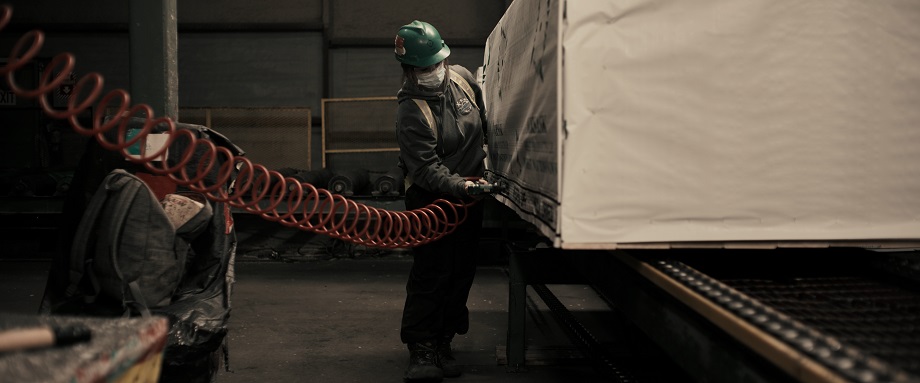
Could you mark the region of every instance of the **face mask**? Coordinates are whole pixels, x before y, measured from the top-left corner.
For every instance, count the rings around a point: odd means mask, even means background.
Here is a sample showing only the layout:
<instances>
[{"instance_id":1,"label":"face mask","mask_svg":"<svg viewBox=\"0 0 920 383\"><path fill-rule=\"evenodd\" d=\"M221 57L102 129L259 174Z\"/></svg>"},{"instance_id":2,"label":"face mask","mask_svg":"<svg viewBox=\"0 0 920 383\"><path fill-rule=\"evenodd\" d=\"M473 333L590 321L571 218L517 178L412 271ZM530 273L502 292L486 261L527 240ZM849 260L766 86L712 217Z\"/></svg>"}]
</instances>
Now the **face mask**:
<instances>
[{"instance_id":1,"label":"face mask","mask_svg":"<svg viewBox=\"0 0 920 383\"><path fill-rule=\"evenodd\" d=\"M419 85L423 86L427 88L436 88L440 86L443 82L445 75L445 69L442 63L438 68L429 72L425 73L417 74L418 81Z\"/></svg>"}]
</instances>

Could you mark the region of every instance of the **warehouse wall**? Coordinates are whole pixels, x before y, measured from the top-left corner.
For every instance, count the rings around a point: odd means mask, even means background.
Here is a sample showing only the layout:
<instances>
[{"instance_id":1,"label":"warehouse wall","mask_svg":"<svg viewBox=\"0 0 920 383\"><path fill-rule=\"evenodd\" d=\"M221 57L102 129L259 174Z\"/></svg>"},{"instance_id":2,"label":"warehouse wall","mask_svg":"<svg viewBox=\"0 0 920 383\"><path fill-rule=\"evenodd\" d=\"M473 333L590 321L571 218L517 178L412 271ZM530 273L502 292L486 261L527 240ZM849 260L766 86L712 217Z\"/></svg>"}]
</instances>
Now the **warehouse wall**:
<instances>
[{"instance_id":1,"label":"warehouse wall","mask_svg":"<svg viewBox=\"0 0 920 383\"><path fill-rule=\"evenodd\" d=\"M481 62L485 41L511 0L475 0L460 2L441 0L423 2L402 0L276 0L257 2L245 0L177 1L179 40L178 59L179 107L309 107L312 111L314 130L311 150L314 164L319 163L321 102L323 98L342 98L394 96L400 85L400 69L392 54L393 37L398 27L415 19L429 21L437 27L453 50L451 61L475 69ZM65 0L16 0L5 2L13 6L14 14L10 25L0 33L0 54L5 56L16 40L27 30L39 28L47 34L42 56L50 57L65 51L74 53L77 59L76 76L95 71L106 76L106 89L123 88L129 90L129 2L122 0L70 1Z\"/></svg>"}]
</instances>

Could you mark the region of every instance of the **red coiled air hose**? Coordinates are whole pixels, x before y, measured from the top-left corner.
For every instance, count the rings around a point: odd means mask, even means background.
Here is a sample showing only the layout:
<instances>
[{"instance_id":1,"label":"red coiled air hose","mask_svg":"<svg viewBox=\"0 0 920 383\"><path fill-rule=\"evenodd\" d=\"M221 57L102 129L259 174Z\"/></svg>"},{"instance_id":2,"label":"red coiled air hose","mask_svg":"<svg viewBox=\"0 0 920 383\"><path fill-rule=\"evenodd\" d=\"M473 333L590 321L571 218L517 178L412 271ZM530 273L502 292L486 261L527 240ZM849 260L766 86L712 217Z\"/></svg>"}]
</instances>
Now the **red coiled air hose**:
<instances>
[{"instance_id":1,"label":"red coiled air hose","mask_svg":"<svg viewBox=\"0 0 920 383\"><path fill-rule=\"evenodd\" d=\"M153 109L146 104L130 105L130 95L122 89L111 90L96 105L96 110L106 110L112 102L118 102L118 108L111 119L103 123L102 114L94 116L91 128L81 126L76 117L91 106L101 94L104 81L103 76L95 72L86 74L75 84L65 110L52 109L48 96L73 72L75 60L71 53L59 53L44 70L35 89L21 89L15 81L15 72L33 59L43 46L44 33L33 29L21 37L11 51L6 65L0 68L0 76L4 75L11 90L19 97L38 98L43 111L52 118L67 119L74 130L81 135L94 137L104 149L120 152L127 160L141 165L154 174L167 176L176 183L203 194L212 201L223 202L284 226L317 233L354 243L379 248L413 247L434 241L452 232L466 218L466 209L473 204L456 203L440 198L424 208L407 211L389 211L362 204L271 170L246 158L234 155L226 148L218 147L208 140L196 139L190 131L176 129L175 124L169 117L154 118ZM140 156L130 156L126 149L143 140L157 125L166 124L168 137L162 149L148 155L142 147ZM189 145L172 168L164 161L166 148L179 139L189 140ZM144 119L143 130L132 138L125 140L128 121L132 116ZM187 167L199 145L205 148L205 154L199 159L194 176L189 174ZM3 5L0 9L0 31L11 19L12 9ZM203 178L220 162L216 183L207 186ZM231 194L221 186L230 183L235 169L239 169ZM104 134L116 128L116 142L107 141ZM277 209L281 206L285 207L283 214ZM57 67L58 75L51 77Z\"/></svg>"}]
</instances>

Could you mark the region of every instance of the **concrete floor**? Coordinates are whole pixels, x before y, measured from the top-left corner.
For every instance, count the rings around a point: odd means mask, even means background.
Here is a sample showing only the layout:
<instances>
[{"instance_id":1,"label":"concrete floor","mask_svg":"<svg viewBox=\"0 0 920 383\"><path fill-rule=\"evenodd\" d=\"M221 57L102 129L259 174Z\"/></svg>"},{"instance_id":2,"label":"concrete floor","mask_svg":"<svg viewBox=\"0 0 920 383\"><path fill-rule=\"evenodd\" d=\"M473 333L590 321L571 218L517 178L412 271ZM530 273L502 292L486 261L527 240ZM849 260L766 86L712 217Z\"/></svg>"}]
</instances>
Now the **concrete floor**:
<instances>
[{"instance_id":1,"label":"concrete floor","mask_svg":"<svg viewBox=\"0 0 920 383\"><path fill-rule=\"evenodd\" d=\"M409 355L399 338L399 326L405 295L405 284L412 261L408 251L380 251L351 246L324 237L286 228L243 215L235 216L238 242L231 316L228 324L229 364L217 374L217 382L401 382ZM470 333L455 338L454 345L457 360L466 366L464 375L452 382L607 382L576 349L540 297L529 288L527 303L527 367L512 373L505 363L508 293L507 262L495 256L494 243L483 242L477 274L468 303L471 313ZM555 295L604 347L645 371L642 381L676 383L688 381L671 373L673 366L659 356L661 352L641 344L641 333L628 325L587 285L548 285ZM9 243L0 257L0 314L36 314L51 263L38 251L49 236L42 234L33 239L20 235L4 237L0 244Z\"/></svg>"},{"instance_id":2,"label":"concrete floor","mask_svg":"<svg viewBox=\"0 0 920 383\"><path fill-rule=\"evenodd\" d=\"M408 353L399 339L399 325L405 291L404 284L411 262L407 257L387 257L378 259L331 260L288 264L273 262L239 262L238 267L230 340L230 372L221 372L218 380L223 382L292 381L302 379L313 382L400 382L408 360ZM464 376L456 381L479 382L584 382L603 381L582 359L554 360L552 365L530 366L526 372L511 373L499 362L506 338L507 277L501 267L481 267L468 303L471 313L471 331L455 339L456 358L467 366ZM529 337L534 348L559 349L571 348L563 333L547 323L548 319L537 309L535 319L542 325L531 324ZM579 297L586 292L582 286L557 286L577 310L609 310L599 301ZM546 364L547 360L532 359L533 363Z\"/></svg>"},{"instance_id":3,"label":"concrete floor","mask_svg":"<svg viewBox=\"0 0 920 383\"><path fill-rule=\"evenodd\" d=\"M304 260L265 260L255 251L241 254L236 263L236 281L232 298L233 310L229 325L229 371L223 370L217 375L217 382L401 382L409 354L399 340L399 323L405 293L404 284L412 260L406 253ZM604 381L574 348L534 293L530 294L528 321L528 365L524 372L510 372L503 362L507 325L507 276L503 266L480 266L469 301L472 322L470 332L455 339L456 356L466 367L464 376L449 381L464 382L596 382ZM0 313L34 314L41 298L49 263L45 261L2 260L0 264ZM573 312L587 321L604 321L611 311L588 286L572 285L550 286Z\"/></svg>"}]
</instances>

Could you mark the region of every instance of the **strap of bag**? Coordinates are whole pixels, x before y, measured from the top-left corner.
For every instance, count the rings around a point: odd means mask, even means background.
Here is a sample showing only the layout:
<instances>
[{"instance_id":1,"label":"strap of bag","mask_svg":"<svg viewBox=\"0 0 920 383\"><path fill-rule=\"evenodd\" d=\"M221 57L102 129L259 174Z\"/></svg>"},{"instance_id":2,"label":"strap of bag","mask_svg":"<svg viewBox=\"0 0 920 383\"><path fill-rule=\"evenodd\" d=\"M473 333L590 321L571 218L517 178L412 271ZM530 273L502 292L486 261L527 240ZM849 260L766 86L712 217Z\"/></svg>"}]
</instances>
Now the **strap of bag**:
<instances>
[{"instance_id":1,"label":"strap of bag","mask_svg":"<svg viewBox=\"0 0 920 383\"><path fill-rule=\"evenodd\" d=\"M135 281L131 281L128 285L129 292L133 300L126 300L126 306L128 305L135 306L144 318L148 318L151 317L151 313L145 300L140 290L139 284ZM130 313L130 309L126 308L125 312L126 316Z\"/></svg>"},{"instance_id":2,"label":"strap of bag","mask_svg":"<svg viewBox=\"0 0 920 383\"><path fill-rule=\"evenodd\" d=\"M465 78L459 73L451 69L449 73L451 81L458 85L463 91L473 105L477 105L474 91ZM435 138L437 141L438 135L437 122L430 107L426 101L421 99L412 99L417 105L426 119L430 128L432 129Z\"/></svg>"},{"instance_id":3,"label":"strap of bag","mask_svg":"<svg viewBox=\"0 0 920 383\"><path fill-rule=\"evenodd\" d=\"M109 258L118 280L124 281L124 277L118 263L119 257L119 242L122 236L122 229L127 218L129 207L133 204L138 191L147 186L142 181L129 173L121 171L118 180L113 182L111 188L115 190L119 190L119 198L114 201L114 207L115 215L111 219L114 229L109 246ZM129 315L130 309L126 306L137 306L139 312L145 317L150 317L150 312L141 294L137 281L125 281L128 285L123 292L124 296L124 302L126 310L125 315Z\"/></svg>"},{"instance_id":4,"label":"strap of bag","mask_svg":"<svg viewBox=\"0 0 920 383\"><path fill-rule=\"evenodd\" d=\"M438 138L438 132L437 123L433 115L432 111L426 101L421 99L412 99L417 104L427 121L429 126L433 132L436 142Z\"/></svg>"},{"instance_id":5,"label":"strap of bag","mask_svg":"<svg viewBox=\"0 0 920 383\"><path fill-rule=\"evenodd\" d=\"M70 297L75 295L79 289L79 285L85 274L89 279L93 290L85 293L88 304L93 302L100 292L99 282L92 271L92 260L86 260L86 252L90 236L94 234L99 216L111 192L118 191L118 199L113 201L116 216L111 217L111 225L114 229L108 246L112 264L119 279L124 279L118 267L118 243L129 206L133 201L135 193L143 186L142 181L134 179L125 170L117 169L108 175L100 188L92 198L82 218L75 235L71 251L70 270L70 284L66 291L66 296Z\"/></svg>"},{"instance_id":6,"label":"strap of bag","mask_svg":"<svg viewBox=\"0 0 920 383\"><path fill-rule=\"evenodd\" d=\"M473 105L477 105L475 95L473 89L462 75L457 72L453 70L449 70L451 80L459 86L467 96L469 100Z\"/></svg>"},{"instance_id":7,"label":"strap of bag","mask_svg":"<svg viewBox=\"0 0 920 383\"><path fill-rule=\"evenodd\" d=\"M98 190L93 196L84 212L75 234L71 249L69 275L70 283L65 292L66 297L71 297L75 295L79 289L79 285L84 276L85 270L88 269L92 261L86 259L86 249L93 232L96 228L96 223L99 215L111 189L109 185L111 179L107 176L101 186L102 189ZM94 297L99 293L98 281L93 281L93 290L89 296Z\"/></svg>"},{"instance_id":8,"label":"strap of bag","mask_svg":"<svg viewBox=\"0 0 920 383\"><path fill-rule=\"evenodd\" d=\"M474 91L465 78L459 73L450 68L449 72L450 80L459 86L473 105L477 105ZM422 99L413 99L421 111L433 133L436 143L438 139L438 129L437 122L430 107L426 101ZM413 181L410 177L406 177L404 181L405 190L407 189L412 185Z\"/></svg>"}]
</instances>

